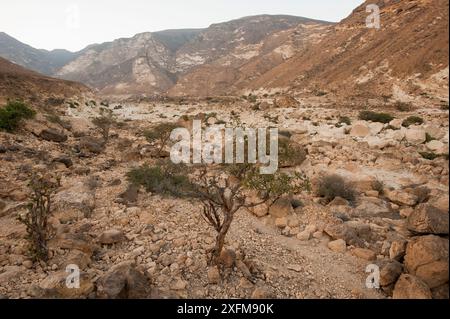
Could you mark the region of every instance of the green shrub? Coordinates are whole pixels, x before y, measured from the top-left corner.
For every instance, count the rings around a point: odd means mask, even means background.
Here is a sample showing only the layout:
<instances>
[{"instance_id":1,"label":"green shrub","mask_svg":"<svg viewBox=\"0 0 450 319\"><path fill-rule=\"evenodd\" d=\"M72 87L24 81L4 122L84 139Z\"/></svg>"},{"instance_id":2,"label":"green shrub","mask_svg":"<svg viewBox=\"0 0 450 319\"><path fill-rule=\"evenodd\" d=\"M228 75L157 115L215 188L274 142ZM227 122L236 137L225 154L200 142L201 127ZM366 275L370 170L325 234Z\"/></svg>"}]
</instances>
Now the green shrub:
<instances>
[{"instance_id":1,"label":"green shrub","mask_svg":"<svg viewBox=\"0 0 450 319\"><path fill-rule=\"evenodd\" d=\"M178 127L176 124L172 123L162 123L157 125L157 126L150 130L145 131L144 134L145 137L149 143L152 143L157 145L157 151L158 157L162 152L164 148L168 143L169 142L172 131Z\"/></svg>"},{"instance_id":2,"label":"green shrub","mask_svg":"<svg viewBox=\"0 0 450 319\"><path fill-rule=\"evenodd\" d=\"M26 119L33 118L35 115L35 111L31 109L25 104L19 101L9 102L8 101L7 105L0 109L0 130L4 130L10 132L11 132L17 129L21 120Z\"/></svg>"},{"instance_id":3,"label":"green shrub","mask_svg":"<svg viewBox=\"0 0 450 319\"><path fill-rule=\"evenodd\" d=\"M352 185L344 180L341 176L337 175L327 175L320 178L316 192L318 196L323 197L327 202L331 202L334 198L339 197L343 198L352 203L355 199L355 191Z\"/></svg>"},{"instance_id":4,"label":"green shrub","mask_svg":"<svg viewBox=\"0 0 450 319\"><path fill-rule=\"evenodd\" d=\"M368 121L377 122L381 123L386 124L392 121L394 118L393 116L387 113L379 113L371 111L361 111L359 115L359 119Z\"/></svg>"},{"instance_id":5,"label":"green shrub","mask_svg":"<svg viewBox=\"0 0 450 319\"><path fill-rule=\"evenodd\" d=\"M425 159L429 160L433 160L439 157L440 156L432 152L420 152L419 154Z\"/></svg>"},{"instance_id":6,"label":"green shrub","mask_svg":"<svg viewBox=\"0 0 450 319\"><path fill-rule=\"evenodd\" d=\"M129 182L134 185L138 186L142 186L149 192L166 195L172 195L180 197L184 197L184 195L191 187L188 177L180 172L182 165L177 166L173 163L172 165L168 164L150 167L146 165L132 169L127 175Z\"/></svg>"},{"instance_id":7,"label":"green shrub","mask_svg":"<svg viewBox=\"0 0 450 319\"><path fill-rule=\"evenodd\" d=\"M351 125L351 119L347 116L340 116L338 120L338 124L342 124Z\"/></svg>"},{"instance_id":8,"label":"green shrub","mask_svg":"<svg viewBox=\"0 0 450 319\"><path fill-rule=\"evenodd\" d=\"M403 121L402 126L404 127L408 127L412 125L420 125L424 123L424 119L418 116L411 116L409 117Z\"/></svg>"},{"instance_id":9,"label":"green shrub","mask_svg":"<svg viewBox=\"0 0 450 319\"><path fill-rule=\"evenodd\" d=\"M428 133L426 133L426 143L431 142L429 141L437 140L433 137Z\"/></svg>"}]
</instances>

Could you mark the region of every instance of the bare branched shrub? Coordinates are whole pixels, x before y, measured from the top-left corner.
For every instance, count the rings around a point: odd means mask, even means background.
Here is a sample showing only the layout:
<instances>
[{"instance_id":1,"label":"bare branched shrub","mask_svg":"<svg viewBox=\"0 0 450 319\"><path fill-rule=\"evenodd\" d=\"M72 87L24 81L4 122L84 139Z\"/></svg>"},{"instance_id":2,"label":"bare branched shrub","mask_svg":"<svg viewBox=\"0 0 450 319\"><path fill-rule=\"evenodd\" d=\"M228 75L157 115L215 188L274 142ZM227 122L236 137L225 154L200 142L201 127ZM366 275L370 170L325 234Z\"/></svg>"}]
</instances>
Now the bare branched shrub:
<instances>
[{"instance_id":1,"label":"bare branched shrub","mask_svg":"<svg viewBox=\"0 0 450 319\"><path fill-rule=\"evenodd\" d=\"M48 219L51 213L51 198L52 196L60 185L60 181L47 176L34 175L31 180L29 185L32 191L28 207L28 212L23 216L18 217L19 221L23 223L26 227L27 234L27 238L29 242L29 249L30 257L35 261L43 260L44 261L48 259L48 250L47 243L50 238L51 231L48 224Z\"/></svg>"},{"instance_id":2,"label":"bare branched shrub","mask_svg":"<svg viewBox=\"0 0 450 319\"><path fill-rule=\"evenodd\" d=\"M202 204L202 215L206 222L212 226L217 233L215 245L211 252L209 264L217 264L224 245L225 238L229 230L236 212L245 207L253 207L269 201L274 202L286 194L297 193L310 188L307 178L299 174L289 175L282 173L277 173L273 175L260 175L257 165L241 164L222 166L216 166L209 169L204 165L193 167L190 171L177 165L167 164L151 167L146 166L135 169L128 173L129 181L135 184L144 186L146 190L160 194L166 194L178 197L186 197L199 200ZM256 191L260 196L258 202L249 203L246 199L248 191Z\"/></svg>"},{"instance_id":3,"label":"bare branched shrub","mask_svg":"<svg viewBox=\"0 0 450 319\"><path fill-rule=\"evenodd\" d=\"M355 191L352 185L344 180L341 176L337 175L327 175L320 178L317 188L316 192L318 196L323 197L327 202L331 202L334 198L339 197L343 198L352 203L355 199Z\"/></svg>"},{"instance_id":4,"label":"bare branched shrub","mask_svg":"<svg viewBox=\"0 0 450 319\"><path fill-rule=\"evenodd\" d=\"M157 149L157 155L160 156L163 150L168 143L170 139L171 132L179 126L173 123L161 123L152 129L144 132L144 135L148 142L156 145Z\"/></svg>"}]
</instances>

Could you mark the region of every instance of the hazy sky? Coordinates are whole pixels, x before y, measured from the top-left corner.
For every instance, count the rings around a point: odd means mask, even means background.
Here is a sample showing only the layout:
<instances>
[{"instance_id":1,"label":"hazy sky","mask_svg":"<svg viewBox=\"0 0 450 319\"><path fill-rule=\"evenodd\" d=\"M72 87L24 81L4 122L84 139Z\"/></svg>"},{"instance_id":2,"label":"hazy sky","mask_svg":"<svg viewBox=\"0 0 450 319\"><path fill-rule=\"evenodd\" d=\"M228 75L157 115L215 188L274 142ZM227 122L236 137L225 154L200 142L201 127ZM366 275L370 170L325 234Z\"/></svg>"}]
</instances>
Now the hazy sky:
<instances>
[{"instance_id":1,"label":"hazy sky","mask_svg":"<svg viewBox=\"0 0 450 319\"><path fill-rule=\"evenodd\" d=\"M214 23L222 22L249 15L264 14L286 14L337 22L350 14L353 9L365 1L361 0L204 0L69 0L1 0L0 7L0 31L5 32L21 41L38 48L51 49L62 48L74 51L79 50L90 44L109 41L122 37L129 37L141 32L180 28L202 28Z\"/></svg>"}]
</instances>

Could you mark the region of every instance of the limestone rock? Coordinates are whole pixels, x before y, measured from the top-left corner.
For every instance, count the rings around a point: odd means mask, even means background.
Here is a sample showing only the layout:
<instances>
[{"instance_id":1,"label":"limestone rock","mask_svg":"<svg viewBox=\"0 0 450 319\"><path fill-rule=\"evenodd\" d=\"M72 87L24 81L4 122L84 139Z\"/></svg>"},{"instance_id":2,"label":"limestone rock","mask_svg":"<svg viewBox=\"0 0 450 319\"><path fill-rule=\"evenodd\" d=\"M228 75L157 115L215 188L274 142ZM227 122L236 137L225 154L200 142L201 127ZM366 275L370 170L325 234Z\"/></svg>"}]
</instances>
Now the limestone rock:
<instances>
[{"instance_id":1,"label":"limestone rock","mask_svg":"<svg viewBox=\"0 0 450 319\"><path fill-rule=\"evenodd\" d=\"M142 299L151 298L152 294L152 290L148 278L136 269L132 262L124 262L114 266L106 273L97 280L97 297L101 299Z\"/></svg>"},{"instance_id":2,"label":"limestone rock","mask_svg":"<svg viewBox=\"0 0 450 319\"><path fill-rule=\"evenodd\" d=\"M346 252L346 243L344 240L340 239L337 240L328 242L328 248L333 251L335 252L344 253Z\"/></svg>"}]
</instances>

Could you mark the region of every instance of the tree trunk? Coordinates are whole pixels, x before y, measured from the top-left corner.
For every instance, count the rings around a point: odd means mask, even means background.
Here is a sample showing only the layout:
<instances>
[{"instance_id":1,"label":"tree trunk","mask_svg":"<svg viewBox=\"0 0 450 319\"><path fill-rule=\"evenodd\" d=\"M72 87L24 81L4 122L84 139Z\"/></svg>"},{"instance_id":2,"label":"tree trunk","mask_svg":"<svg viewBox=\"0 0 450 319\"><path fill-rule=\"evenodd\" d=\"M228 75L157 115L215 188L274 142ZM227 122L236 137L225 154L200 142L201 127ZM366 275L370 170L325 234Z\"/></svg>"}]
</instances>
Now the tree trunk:
<instances>
[{"instance_id":1,"label":"tree trunk","mask_svg":"<svg viewBox=\"0 0 450 319\"><path fill-rule=\"evenodd\" d=\"M219 263L219 258L223 248L225 240L225 238L228 232L232 222L234 214L230 212L226 212L225 214L223 223L221 228L220 231L216 237L216 243L214 249L212 253L211 262L216 265Z\"/></svg>"}]
</instances>

